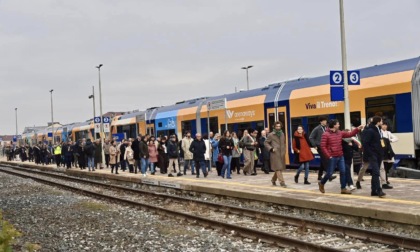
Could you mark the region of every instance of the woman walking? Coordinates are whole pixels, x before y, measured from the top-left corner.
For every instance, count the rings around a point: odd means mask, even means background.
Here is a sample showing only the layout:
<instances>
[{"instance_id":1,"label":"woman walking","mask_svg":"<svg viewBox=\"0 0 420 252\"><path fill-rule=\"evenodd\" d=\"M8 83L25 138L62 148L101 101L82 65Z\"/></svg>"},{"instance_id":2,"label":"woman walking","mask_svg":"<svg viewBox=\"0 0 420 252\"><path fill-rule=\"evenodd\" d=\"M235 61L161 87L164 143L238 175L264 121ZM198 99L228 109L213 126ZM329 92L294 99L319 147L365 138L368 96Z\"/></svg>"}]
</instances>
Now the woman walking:
<instances>
[{"instance_id":1,"label":"woman walking","mask_svg":"<svg viewBox=\"0 0 420 252\"><path fill-rule=\"evenodd\" d=\"M242 153L242 148L239 147L239 140L236 133L234 132L232 132L232 138L234 145L232 152L231 170L235 171L236 168L237 174L240 174L240 157Z\"/></svg>"},{"instance_id":2,"label":"woman walking","mask_svg":"<svg viewBox=\"0 0 420 252\"><path fill-rule=\"evenodd\" d=\"M232 139L231 140L230 131L226 130L223 135L223 136L220 141L219 146L221 150L223 157L224 162L221 174L221 177L224 178L226 174L226 179L231 179L231 169L232 151L234 147L234 143ZM227 175L226 173L227 170Z\"/></svg>"},{"instance_id":3,"label":"woman walking","mask_svg":"<svg viewBox=\"0 0 420 252\"><path fill-rule=\"evenodd\" d=\"M299 167L294 178L296 184L297 182L298 184L298 180L300 172L304 169L305 169L304 185L305 184L312 184L308 181L309 171L309 162L314 159L314 157L311 150L310 145L309 139L302 126L300 125L299 125L296 130L293 137L293 148L295 155L295 163L299 163Z\"/></svg>"}]
</instances>

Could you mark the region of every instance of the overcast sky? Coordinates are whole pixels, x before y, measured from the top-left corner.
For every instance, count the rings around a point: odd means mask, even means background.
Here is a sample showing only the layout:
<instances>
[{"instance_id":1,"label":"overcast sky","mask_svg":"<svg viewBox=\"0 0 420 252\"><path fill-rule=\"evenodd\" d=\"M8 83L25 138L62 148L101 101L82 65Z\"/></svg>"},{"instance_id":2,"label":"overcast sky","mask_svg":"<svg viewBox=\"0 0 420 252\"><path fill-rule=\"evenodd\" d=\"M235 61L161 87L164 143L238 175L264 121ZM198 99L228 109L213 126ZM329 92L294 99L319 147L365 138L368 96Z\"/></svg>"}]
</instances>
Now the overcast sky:
<instances>
[{"instance_id":1,"label":"overcast sky","mask_svg":"<svg viewBox=\"0 0 420 252\"><path fill-rule=\"evenodd\" d=\"M249 74L251 89L300 76L313 77L328 74L330 69L341 69L339 14L339 0L215 0L211 1L191 0L120 0L71 0L0 0L0 112L2 119L0 126L0 134L15 134L15 108L18 108L19 133L25 126L44 125L51 121L49 89L54 89L54 120L63 123L84 121L92 117L92 100L88 100L93 84L98 92L98 73L95 65L103 64L101 72L102 79L103 111L125 111L171 104L182 100L234 92L235 88L246 89L246 73L239 68L248 65L254 65ZM346 37L349 69L385 63L420 56L420 1L414 0L346 0L345 5ZM97 99L97 114L99 110L99 99Z\"/></svg>"}]
</instances>

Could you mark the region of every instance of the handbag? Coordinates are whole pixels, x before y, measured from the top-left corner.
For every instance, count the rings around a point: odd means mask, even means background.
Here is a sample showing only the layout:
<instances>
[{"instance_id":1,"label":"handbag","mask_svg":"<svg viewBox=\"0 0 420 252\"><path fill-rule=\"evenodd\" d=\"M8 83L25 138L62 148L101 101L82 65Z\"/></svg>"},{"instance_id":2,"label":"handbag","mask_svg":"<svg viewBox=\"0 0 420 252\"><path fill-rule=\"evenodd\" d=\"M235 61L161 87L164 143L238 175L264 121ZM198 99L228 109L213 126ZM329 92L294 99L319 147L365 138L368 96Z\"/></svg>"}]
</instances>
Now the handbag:
<instances>
[{"instance_id":1,"label":"handbag","mask_svg":"<svg viewBox=\"0 0 420 252\"><path fill-rule=\"evenodd\" d=\"M223 164L224 163L224 159L222 154L220 153L219 152L218 157L217 159L220 164Z\"/></svg>"}]
</instances>

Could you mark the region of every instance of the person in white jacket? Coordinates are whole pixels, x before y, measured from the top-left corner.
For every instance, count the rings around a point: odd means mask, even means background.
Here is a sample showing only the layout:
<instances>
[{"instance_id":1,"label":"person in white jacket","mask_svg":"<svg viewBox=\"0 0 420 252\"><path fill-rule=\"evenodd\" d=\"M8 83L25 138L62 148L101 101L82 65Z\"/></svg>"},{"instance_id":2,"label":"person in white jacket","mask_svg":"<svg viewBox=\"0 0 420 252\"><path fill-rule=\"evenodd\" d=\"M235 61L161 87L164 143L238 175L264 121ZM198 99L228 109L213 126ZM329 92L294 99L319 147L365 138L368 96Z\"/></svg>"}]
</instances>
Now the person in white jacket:
<instances>
[{"instance_id":1,"label":"person in white jacket","mask_svg":"<svg viewBox=\"0 0 420 252\"><path fill-rule=\"evenodd\" d=\"M383 122L382 126L381 127L382 137L385 138L389 139L389 141L391 144L398 141L399 140L398 137L393 134L389 131L387 130L388 128L388 126L386 122ZM386 183L387 185L392 187L388 179L388 174L392 167L395 161L393 156L391 159L387 159L383 160L384 170L385 168L386 179Z\"/></svg>"}]
</instances>

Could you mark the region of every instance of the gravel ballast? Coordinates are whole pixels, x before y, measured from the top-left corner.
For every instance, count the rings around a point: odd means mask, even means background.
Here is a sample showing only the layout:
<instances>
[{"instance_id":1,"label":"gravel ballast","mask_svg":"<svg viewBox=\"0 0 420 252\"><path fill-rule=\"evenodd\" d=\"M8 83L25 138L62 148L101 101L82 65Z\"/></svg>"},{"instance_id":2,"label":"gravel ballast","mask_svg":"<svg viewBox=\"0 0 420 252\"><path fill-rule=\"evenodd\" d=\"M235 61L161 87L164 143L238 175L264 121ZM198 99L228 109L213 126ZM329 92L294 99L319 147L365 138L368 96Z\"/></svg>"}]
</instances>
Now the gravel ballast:
<instances>
[{"instance_id":1,"label":"gravel ballast","mask_svg":"<svg viewBox=\"0 0 420 252\"><path fill-rule=\"evenodd\" d=\"M227 234L216 230L208 229L169 217L165 217L133 208L96 200L94 199L35 182L31 180L0 173L0 189L1 193L0 204L4 219L14 225L22 234L14 248L17 251L21 251L26 243L37 244L42 248L38 251L288 251L269 245Z\"/></svg>"}]
</instances>

